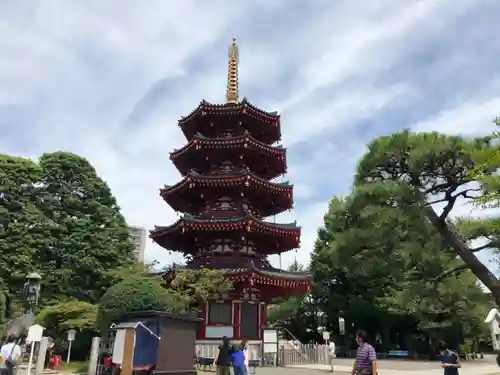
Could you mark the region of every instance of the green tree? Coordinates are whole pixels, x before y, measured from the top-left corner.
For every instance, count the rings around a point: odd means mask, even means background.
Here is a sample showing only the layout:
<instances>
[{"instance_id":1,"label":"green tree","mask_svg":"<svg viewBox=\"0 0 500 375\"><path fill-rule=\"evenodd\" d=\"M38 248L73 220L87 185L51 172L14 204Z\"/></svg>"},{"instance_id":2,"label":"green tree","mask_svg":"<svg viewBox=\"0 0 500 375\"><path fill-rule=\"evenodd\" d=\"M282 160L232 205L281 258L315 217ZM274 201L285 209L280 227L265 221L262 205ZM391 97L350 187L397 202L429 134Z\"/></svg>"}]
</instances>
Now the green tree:
<instances>
[{"instance_id":1,"label":"green tree","mask_svg":"<svg viewBox=\"0 0 500 375\"><path fill-rule=\"evenodd\" d=\"M0 324L2 324L5 322L7 306L7 300L6 295L4 290L0 290Z\"/></svg>"},{"instance_id":2,"label":"green tree","mask_svg":"<svg viewBox=\"0 0 500 375\"><path fill-rule=\"evenodd\" d=\"M74 154L63 152L57 152L42 155L39 162L41 170L38 186L38 206L50 224L50 236L47 236L45 247L37 253L40 269L44 276L42 292L45 299L64 300L69 297L95 304L112 284L117 281L117 269L135 264L133 246L129 239L127 226L114 197L106 183L98 176L94 168L86 159Z\"/></svg>"},{"instance_id":3,"label":"green tree","mask_svg":"<svg viewBox=\"0 0 500 375\"><path fill-rule=\"evenodd\" d=\"M386 190L385 194L404 197L406 205L411 205L413 209L420 210L437 231L447 246L453 249L454 253L460 257L462 263L453 268L453 272L464 269L470 269L485 286L490 290L495 301L500 307L500 284L498 278L476 257L475 253L484 249L497 249L498 219L484 220L473 222L467 219L454 224L450 217L450 213L460 200L472 200L483 194L483 187L471 178L471 172L477 167L472 155L479 150L490 147L487 140L481 139L470 140L455 136L448 136L437 133L413 133L405 131L386 137L381 137L373 141L368 147L368 151L359 163L356 178L356 185L378 184L380 190ZM475 240L484 239L485 233L490 239L485 245L474 247ZM470 235L480 233L480 237L466 237L466 232ZM436 205L441 205L441 210L436 210Z\"/></svg>"},{"instance_id":4,"label":"green tree","mask_svg":"<svg viewBox=\"0 0 500 375\"><path fill-rule=\"evenodd\" d=\"M496 172L500 165L500 149L498 146L498 141L500 138L500 132L496 131L486 138L486 139L490 147L487 147L473 150L472 157L475 163L475 168L471 171L470 176L471 179L479 181L485 189L482 195L476 198L479 203L489 207L496 207L500 206L500 176ZM500 127L500 118L492 120L496 127Z\"/></svg>"},{"instance_id":5,"label":"green tree","mask_svg":"<svg viewBox=\"0 0 500 375\"><path fill-rule=\"evenodd\" d=\"M314 279L314 291L323 311L327 314L329 330L335 333L339 331L338 318L343 316L348 337L356 327L361 326L369 330L379 327L390 329L385 323L395 322L395 319L387 319L386 309L380 306L379 299L385 297L404 275L404 259L403 255L407 242L399 236L400 232L408 224L396 209L377 205L373 198L377 196L370 191L370 203L361 200L359 196L341 197L334 197L324 218L324 227L320 229L311 260L311 269Z\"/></svg>"},{"instance_id":6,"label":"green tree","mask_svg":"<svg viewBox=\"0 0 500 375\"><path fill-rule=\"evenodd\" d=\"M19 295L27 274L36 268L37 253L43 250L47 242L46 238L51 238L43 215L38 208L35 200L37 193L35 184L39 180L41 173L40 166L32 160L6 155L0 155L0 278L4 282L3 286L7 288L6 294L8 302L19 297ZM7 308L7 316L11 310L9 302Z\"/></svg>"},{"instance_id":7,"label":"green tree","mask_svg":"<svg viewBox=\"0 0 500 375\"><path fill-rule=\"evenodd\" d=\"M83 360L87 358L93 336L98 333L96 324L97 314L97 306L84 301L71 300L43 308L37 315L37 319L38 323L45 327L45 334L49 335L55 339L55 353L66 355L68 347L67 334L69 330L76 330L75 340L72 345L72 353L71 358L74 360Z\"/></svg>"},{"instance_id":8,"label":"green tree","mask_svg":"<svg viewBox=\"0 0 500 375\"><path fill-rule=\"evenodd\" d=\"M97 175L94 169L85 159L70 153L57 152L43 155L38 163L32 160L0 154L0 277L7 287L7 315L11 315L11 301L19 300L26 274L35 270L42 274L43 282L41 304L75 298L93 303L97 302L104 292L119 279L118 269L132 266L134 262L133 247L128 238L127 227L109 188Z\"/></svg>"},{"instance_id":9,"label":"green tree","mask_svg":"<svg viewBox=\"0 0 500 375\"><path fill-rule=\"evenodd\" d=\"M308 341L312 339L317 340L317 322L315 318L315 313L310 295L305 294L298 296L283 298L268 306L268 323L272 326L281 328L283 334L290 339L299 339L299 341ZM286 269L290 272L305 272L306 270L303 265L295 261Z\"/></svg>"},{"instance_id":10,"label":"green tree","mask_svg":"<svg viewBox=\"0 0 500 375\"><path fill-rule=\"evenodd\" d=\"M390 341L390 331L423 332L442 337L449 334L449 328L453 326L455 333L474 335L485 307L483 294L471 273L458 274L445 278L441 277L450 267L460 263L433 226L426 219L420 208L407 203L408 195L398 196L398 184L388 183L359 185L350 197L333 198L324 219L325 225L320 229L311 263L315 284L315 296L328 317L329 331L338 332L337 320L340 315L345 319L347 332L360 326L371 331L382 333L384 343ZM465 322L476 324L466 332ZM461 337L453 337L454 342L461 341ZM479 305L484 308L480 311L474 307Z\"/></svg>"},{"instance_id":11,"label":"green tree","mask_svg":"<svg viewBox=\"0 0 500 375\"><path fill-rule=\"evenodd\" d=\"M59 336L72 329L80 331L87 330L96 330L97 312L97 306L84 301L70 300L70 301L59 303L55 305L44 307L37 315L37 321L48 330L57 336Z\"/></svg>"},{"instance_id":12,"label":"green tree","mask_svg":"<svg viewBox=\"0 0 500 375\"><path fill-rule=\"evenodd\" d=\"M178 314L190 314L195 313L200 304L210 296L228 293L232 288L232 283L225 279L220 271L207 269L199 270L183 270L175 274L172 280L166 283L163 277L148 275L138 272L136 267L136 273L131 272L127 279L109 288L99 302L98 319L100 327L105 328L117 320L122 315L133 312L152 310L163 311L171 311Z\"/></svg>"},{"instance_id":13,"label":"green tree","mask_svg":"<svg viewBox=\"0 0 500 375\"><path fill-rule=\"evenodd\" d=\"M131 276L108 289L99 302L98 307L98 325L104 332L114 322L115 322L123 315L128 313L151 310L162 311L174 310L179 313L183 313L187 310L184 301L180 301L162 285L163 280L158 277L146 276L137 276L131 275Z\"/></svg>"},{"instance_id":14,"label":"green tree","mask_svg":"<svg viewBox=\"0 0 500 375\"><path fill-rule=\"evenodd\" d=\"M210 296L226 294L233 289L232 283L226 279L221 271L213 269L201 269L197 270L185 269L176 273L174 278L167 287L169 292L177 301L181 301L187 308L197 308Z\"/></svg>"}]
</instances>

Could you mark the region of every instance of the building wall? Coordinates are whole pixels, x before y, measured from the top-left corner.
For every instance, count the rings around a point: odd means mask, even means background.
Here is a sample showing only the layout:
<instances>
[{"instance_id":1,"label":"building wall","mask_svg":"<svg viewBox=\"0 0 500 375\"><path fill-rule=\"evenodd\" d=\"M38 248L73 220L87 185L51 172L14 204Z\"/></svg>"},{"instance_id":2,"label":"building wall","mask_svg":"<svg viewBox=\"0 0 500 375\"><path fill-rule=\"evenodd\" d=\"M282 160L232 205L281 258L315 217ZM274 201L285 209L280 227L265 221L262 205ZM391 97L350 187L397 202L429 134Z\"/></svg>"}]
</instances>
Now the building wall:
<instances>
[{"instance_id":1,"label":"building wall","mask_svg":"<svg viewBox=\"0 0 500 375\"><path fill-rule=\"evenodd\" d=\"M135 249L135 256L139 261L144 262L144 255L146 244L147 232L145 228L141 227L133 226L129 226L129 234L130 238L134 245Z\"/></svg>"}]
</instances>

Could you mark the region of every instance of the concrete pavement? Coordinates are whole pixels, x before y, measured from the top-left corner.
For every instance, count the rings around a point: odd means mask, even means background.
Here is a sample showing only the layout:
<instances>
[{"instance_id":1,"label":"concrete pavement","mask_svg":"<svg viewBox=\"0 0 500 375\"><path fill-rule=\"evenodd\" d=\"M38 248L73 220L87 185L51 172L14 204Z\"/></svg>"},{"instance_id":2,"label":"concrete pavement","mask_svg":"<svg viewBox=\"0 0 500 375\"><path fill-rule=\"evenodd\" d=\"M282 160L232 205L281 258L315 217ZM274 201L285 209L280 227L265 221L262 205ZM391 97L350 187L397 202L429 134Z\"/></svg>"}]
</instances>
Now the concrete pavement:
<instances>
[{"instance_id":1,"label":"concrete pavement","mask_svg":"<svg viewBox=\"0 0 500 375\"><path fill-rule=\"evenodd\" d=\"M442 375L443 371L437 362L435 362L436 368L432 369L413 369L409 368L405 369L390 369L379 366L379 375L408 375L409 373L412 375ZM460 375L500 375L500 368L496 365L476 365L472 363L465 363L460 370ZM329 366L325 365L299 365L286 368L313 371L329 372L330 370ZM350 374L352 367L350 366L338 365L340 366L335 366L335 373Z\"/></svg>"}]
</instances>

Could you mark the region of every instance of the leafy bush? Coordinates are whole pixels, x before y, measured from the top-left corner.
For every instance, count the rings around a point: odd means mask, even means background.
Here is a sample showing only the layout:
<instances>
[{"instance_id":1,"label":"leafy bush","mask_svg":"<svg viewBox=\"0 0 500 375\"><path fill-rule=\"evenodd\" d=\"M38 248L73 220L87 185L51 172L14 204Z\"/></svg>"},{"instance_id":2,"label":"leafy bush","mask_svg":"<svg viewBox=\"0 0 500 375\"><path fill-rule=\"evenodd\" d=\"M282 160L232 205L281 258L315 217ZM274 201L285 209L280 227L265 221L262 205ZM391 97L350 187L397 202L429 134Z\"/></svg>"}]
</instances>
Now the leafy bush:
<instances>
[{"instance_id":1,"label":"leafy bush","mask_svg":"<svg viewBox=\"0 0 500 375\"><path fill-rule=\"evenodd\" d=\"M104 331L123 314L142 311L153 310L164 311L168 309L172 309L181 314L185 312L185 304L182 302L161 285L161 279L154 277L147 277L133 276L109 288L100 300L98 307L98 325Z\"/></svg>"},{"instance_id":2,"label":"leafy bush","mask_svg":"<svg viewBox=\"0 0 500 375\"><path fill-rule=\"evenodd\" d=\"M45 327L45 334L49 335L55 339L55 346L53 350L53 354L59 354L66 358L68 349L67 332L72 329L77 331L75 339L72 345L71 360L83 360L87 358L90 349L92 337L98 335L96 326L97 314L97 306L83 301L72 300L43 308L37 316L38 323Z\"/></svg>"},{"instance_id":3,"label":"leafy bush","mask_svg":"<svg viewBox=\"0 0 500 375\"><path fill-rule=\"evenodd\" d=\"M58 334L73 329L78 331L87 330L95 330L96 326L97 312L97 306L83 301L72 300L43 308L37 316L37 321L48 330L56 332Z\"/></svg>"},{"instance_id":4,"label":"leafy bush","mask_svg":"<svg viewBox=\"0 0 500 375\"><path fill-rule=\"evenodd\" d=\"M4 291L0 290L0 324L4 323L6 317L7 301Z\"/></svg>"}]
</instances>

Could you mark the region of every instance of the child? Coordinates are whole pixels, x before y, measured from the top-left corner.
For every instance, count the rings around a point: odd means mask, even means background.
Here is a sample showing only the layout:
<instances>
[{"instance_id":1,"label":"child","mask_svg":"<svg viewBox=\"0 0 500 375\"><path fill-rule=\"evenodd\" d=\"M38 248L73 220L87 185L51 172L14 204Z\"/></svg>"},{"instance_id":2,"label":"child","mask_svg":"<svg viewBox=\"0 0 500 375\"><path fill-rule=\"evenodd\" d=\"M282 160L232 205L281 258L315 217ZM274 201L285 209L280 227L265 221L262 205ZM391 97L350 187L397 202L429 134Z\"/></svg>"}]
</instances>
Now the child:
<instances>
[{"instance_id":1,"label":"child","mask_svg":"<svg viewBox=\"0 0 500 375\"><path fill-rule=\"evenodd\" d=\"M245 360L245 353L242 349L237 349L231 356L234 373L234 375L246 375Z\"/></svg>"}]
</instances>

